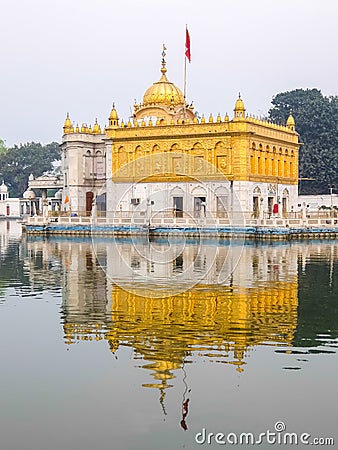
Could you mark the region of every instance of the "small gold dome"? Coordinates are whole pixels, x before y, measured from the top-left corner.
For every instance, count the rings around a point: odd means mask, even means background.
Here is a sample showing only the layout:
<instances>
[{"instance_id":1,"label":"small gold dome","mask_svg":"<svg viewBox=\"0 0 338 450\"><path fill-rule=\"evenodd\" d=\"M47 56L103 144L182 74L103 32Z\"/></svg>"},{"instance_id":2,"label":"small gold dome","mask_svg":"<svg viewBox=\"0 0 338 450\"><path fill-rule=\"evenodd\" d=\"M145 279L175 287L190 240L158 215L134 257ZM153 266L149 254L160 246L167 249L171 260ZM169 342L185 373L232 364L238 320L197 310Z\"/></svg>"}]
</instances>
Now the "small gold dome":
<instances>
[{"instance_id":1,"label":"small gold dome","mask_svg":"<svg viewBox=\"0 0 338 450\"><path fill-rule=\"evenodd\" d=\"M157 104L162 104L170 106L184 105L185 101L182 91L175 85L168 80L166 76L166 68L161 68L162 75L159 81L154 83L150 88L148 88L143 97L143 106L147 106Z\"/></svg>"},{"instance_id":2,"label":"small gold dome","mask_svg":"<svg viewBox=\"0 0 338 450\"><path fill-rule=\"evenodd\" d=\"M117 112L115 108L115 104L113 103L112 109L109 118L109 127L118 127L119 123L118 124L119 120Z\"/></svg>"},{"instance_id":3,"label":"small gold dome","mask_svg":"<svg viewBox=\"0 0 338 450\"><path fill-rule=\"evenodd\" d=\"M64 123L64 127L71 127L72 125L71 121L69 117L69 113L68 112Z\"/></svg>"},{"instance_id":4,"label":"small gold dome","mask_svg":"<svg viewBox=\"0 0 338 450\"><path fill-rule=\"evenodd\" d=\"M113 106L109 117L109 120L118 120L118 117L117 112L115 108L115 104L113 102Z\"/></svg>"},{"instance_id":5,"label":"small gold dome","mask_svg":"<svg viewBox=\"0 0 338 450\"><path fill-rule=\"evenodd\" d=\"M293 117L291 111L290 114L287 120L286 126L291 129L294 129L295 125L295 121Z\"/></svg>"},{"instance_id":6,"label":"small gold dome","mask_svg":"<svg viewBox=\"0 0 338 450\"><path fill-rule=\"evenodd\" d=\"M69 117L69 113L68 112L64 123L63 130L65 135L66 134L73 132L72 129L73 128L72 125L71 121Z\"/></svg>"},{"instance_id":7,"label":"small gold dome","mask_svg":"<svg viewBox=\"0 0 338 450\"><path fill-rule=\"evenodd\" d=\"M234 111L240 111L244 112L245 110L245 108L243 100L242 101L241 96L239 93L239 96L236 102Z\"/></svg>"},{"instance_id":8,"label":"small gold dome","mask_svg":"<svg viewBox=\"0 0 338 450\"><path fill-rule=\"evenodd\" d=\"M234 118L240 119L244 119L245 117L245 108L243 100L242 101L241 96L239 92L239 96L236 102L234 110Z\"/></svg>"},{"instance_id":9,"label":"small gold dome","mask_svg":"<svg viewBox=\"0 0 338 450\"><path fill-rule=\"evenodd\" d=\"M93 130L94 135L95 134L100 134L100 128L96 118L94 125Z\"/></svg>"}]
</instances>

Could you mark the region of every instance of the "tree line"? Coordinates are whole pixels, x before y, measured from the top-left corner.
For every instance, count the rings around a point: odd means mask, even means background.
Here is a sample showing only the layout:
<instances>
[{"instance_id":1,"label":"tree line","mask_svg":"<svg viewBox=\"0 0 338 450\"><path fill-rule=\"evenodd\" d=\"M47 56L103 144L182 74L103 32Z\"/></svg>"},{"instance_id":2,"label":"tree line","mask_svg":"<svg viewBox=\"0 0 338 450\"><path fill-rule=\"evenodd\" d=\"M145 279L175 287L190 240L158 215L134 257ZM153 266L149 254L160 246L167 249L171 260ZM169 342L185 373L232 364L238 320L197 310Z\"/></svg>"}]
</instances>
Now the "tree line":
<instances>
[{"instance_id":1,"label":"tree line","mask_svg":"<svg viewBox=\"0 0 338 450\"><path fill-rule=\"evenodd\" d=\"M54 142L46 145L42 145L34 142L23 144L9 148L5 148L4 141L0 140L0 184L3 180L8 187L10 197L21 197L28 186L28 178L31 173L36 177L40 176L45 173L52 172L55 170L54 162L60 161L61 157L61 152L58 143Z\"/></svg>"},{"instance_id":2,"label":"tree line","mask_svg":"<svg viewBox=\"0 0 338 450\"><path fill-rule=\"evenodd\" d=\"M280 93L272 98L272 106L268 113L268 119L278 123L285 124L291 111L296 122L296 130L299 134L299 139L302 144L299 153L299 175L300 179L299 186L301 194L328 194L331 187L338 188L338 96L324 96L319 89L297 89L291 91ZM53 142L44 146L35 142L23 144L9 148L5 146L4 141L0 139L0 182L5 181L9 188L10 197L21 197L27 186L28 178L31 172L36 177L53 170L53 162L60 161L61 155L58 143Z\"/></svg>"},{"instance_id":3,"label":"tree line","mask_svg":"<svg viewBox=\"0 0 338 450\"><path fill-rule=\"evenodd\" d=\"M299 151L299 185L301 194L328 194L331 186L338 188L338 96L324 96L319 89L298 89L291 91L277 94L272 100L272 108L268 111L269 119L285 124L291 111L295 121L296 130L299 134L299 139L302 144Z\"/></svg>"}]
</instances>

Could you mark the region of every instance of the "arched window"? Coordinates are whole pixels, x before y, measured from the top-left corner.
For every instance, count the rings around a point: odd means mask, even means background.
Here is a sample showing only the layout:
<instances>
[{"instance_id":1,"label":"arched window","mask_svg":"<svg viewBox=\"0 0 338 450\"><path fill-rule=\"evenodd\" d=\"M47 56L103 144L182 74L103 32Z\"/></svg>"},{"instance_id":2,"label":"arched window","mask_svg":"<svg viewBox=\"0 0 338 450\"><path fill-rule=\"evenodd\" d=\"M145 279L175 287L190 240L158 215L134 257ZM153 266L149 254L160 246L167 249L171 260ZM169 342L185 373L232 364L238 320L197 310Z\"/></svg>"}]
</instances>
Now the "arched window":
<instances>
[{"instance_id":1,"label":"arched window","mask_svg":"<svg viewBox=\"0 0 338 450\"><path fill-rule=\"evenodd\" d=\"M179 151L179 147L177 143L173 144L170 148L170 151L173 152L177 152Z\"/></svg>"},{"instance_id":2,"label":"arched window","mask_svg":"<svg viewBox=\"0 0 338 450\"><path fill-rule=\"evenodd\" d=\"M87 150L84 156L84 170L85 178L87 179L91 179L89 178L93 177L93 159L92 154L90 150Z\"/></svg>"},{"instance_id":3,"label":"arched window","mask_svg":"<svg viewBox=\"0 0 338 450\"><path fill-rule=\"evenodd\" d=\"M96 178L99 179L104 179L106 175L105 170L105 164L104 157L101 151L99 150L97 150L95 156L95 168Z\"/></svg>"}]
</instances>

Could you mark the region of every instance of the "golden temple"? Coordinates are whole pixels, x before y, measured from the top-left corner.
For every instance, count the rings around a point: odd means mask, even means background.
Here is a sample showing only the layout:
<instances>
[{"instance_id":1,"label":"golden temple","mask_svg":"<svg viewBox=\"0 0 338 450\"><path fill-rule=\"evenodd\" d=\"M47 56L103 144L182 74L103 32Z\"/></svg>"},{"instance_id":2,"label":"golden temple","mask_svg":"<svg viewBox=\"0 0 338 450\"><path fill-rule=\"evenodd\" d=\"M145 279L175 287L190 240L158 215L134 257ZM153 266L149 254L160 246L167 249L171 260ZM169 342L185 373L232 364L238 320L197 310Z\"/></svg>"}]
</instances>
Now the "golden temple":
<instances>
[{"instance_id":1,"label":"golden temple","mask_svg":"<svg viewBox=\"0 0 338 450\"><path fill-rule=\"evenodd\" d=\"M233 117L209 114L208 120L195 114L193 103L188 104L181 90L167 78L166 62L163 56L160 79L146 90L140 103L135 102L133 116L126 122L120 119L114 104L109 117L109 125L102 131L96 120L93 128L86 125L74 127L68 114L63 127L63 170L66 181L62 195L72 197L73 209L82 210L91 210L91 203L84 199L95 198L101 193L103 181L107 181L107 208L126 208L117 204L113 194L114 186L109 184L109 180L131 184L137 180L148 184L148 198L158 182L175 184L187 193L187 183L201 181L211 184L215 181L227 180L230 185L222 184L238 196L243 211L254 212L259 209L271 212L274 204L279 204L284 214L296 206L297 199L299 142L294 120L291 114L286 124L282 125L259 119L247 114L243 100L240 95L235 103ZM222 194L199 195L216 208L217 198ZM178 202L172 198L167 200L167 208ZM190 205L182 205L185 211ZM66 163L72 159L72 165Z\"/></svg>"}]
</instances>

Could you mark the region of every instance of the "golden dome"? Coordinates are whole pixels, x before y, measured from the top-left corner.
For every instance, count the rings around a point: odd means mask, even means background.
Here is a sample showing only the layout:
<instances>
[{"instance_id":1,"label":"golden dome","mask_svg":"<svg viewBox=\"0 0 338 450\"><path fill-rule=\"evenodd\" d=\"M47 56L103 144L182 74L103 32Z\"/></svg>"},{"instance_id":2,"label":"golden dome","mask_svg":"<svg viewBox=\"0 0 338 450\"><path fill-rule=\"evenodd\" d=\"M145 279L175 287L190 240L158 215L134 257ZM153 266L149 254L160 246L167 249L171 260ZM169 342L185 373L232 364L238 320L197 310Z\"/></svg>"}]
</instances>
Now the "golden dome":
<instances>
[{"instance_id":1,"label":"golden dome","mask_svg":"<svg viewBox=\"0 0 338 450\"><path fill-rule=\"evenodd\" d=\"M154 83L150 88L148 88L143 97L143 106L147 106L157 104L161 104L171 106L184 105L185 101L182 91L174 84L167 79L166 74L165 62L162 62L163 67L161 69L162 75L159 81Z\"/></svg>"},{"instance_id":2,"label":"golden dome","mask_svg":"<svg viewBox=\"0 0 338 450\"><path fill-rule=\"evenodd\" d=\"M161 75L159 81L153 83L145 92L143 98L138 105L135 101L134 108L134 117L136 126L141 125L141 119L149 120L150 117L154 118L153 123L155 125L174 124L178 123L179 118L184 124L188 120L192 122L195 116L192 105L188 106L186 104L185 98L181 90L173 83L168 80L167 75L166 63L165 59L166 51L165 45L163 45Z\"/></svg>"}]
</instances>

